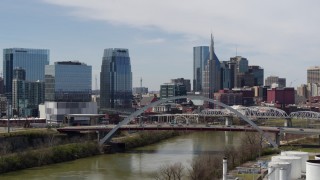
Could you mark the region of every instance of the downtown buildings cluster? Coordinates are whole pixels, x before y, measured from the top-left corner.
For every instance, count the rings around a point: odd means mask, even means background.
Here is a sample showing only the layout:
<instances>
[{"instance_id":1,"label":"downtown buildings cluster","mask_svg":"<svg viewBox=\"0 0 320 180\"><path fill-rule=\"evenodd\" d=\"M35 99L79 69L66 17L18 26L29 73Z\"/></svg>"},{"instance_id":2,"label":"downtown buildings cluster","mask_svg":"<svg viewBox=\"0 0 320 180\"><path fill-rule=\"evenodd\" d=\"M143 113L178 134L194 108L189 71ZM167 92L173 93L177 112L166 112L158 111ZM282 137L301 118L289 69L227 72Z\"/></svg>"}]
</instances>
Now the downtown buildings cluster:
<instances>
[{"instance_id":1,"label":"downtown buildings cluster","mask_svg":"<svg viewBox=\"0 0 320 180\"><path fill-rule=\"evenodd\" d=\"M164 99L174 96L178 96L190 94L196 94L219 101L230 106L236 105L251 106L270 106L279 108L288 112L304 109L319 111L320 103L318 105L318 101L320 94L320 67L312 67L307 70L308 75L307 84L303 85L295 90L292 86L292 80L287 87L286 78L275 76L271 76L264 78L264 69L257 65L250 65L247 58L237 55L226 61L219 60L214 47L214 40L211 34L210 46L199 46L193 47L193 77L192 84L193 89L190 88L191 80L182 78L172 79L170 83L165 83L160 86L159 98ZM220 107L204 102L204 108L220 108ZM139 98L142 106L146 105L145 100L147 98ZM173 103L180 104L188 100L177 100ZM149 103L156 100L149 97ZM139 96L143 91L137 87L141 91L137 91ZM161 108L165 110L170 108ZM177 106L172 104L171 107ZM180 109L184 109L180 105Z\"/></svg>"},{"instance_id":2,"label":"downtown buildings cluster","mask_svg":"<svg viewBox=\"0 0 320 180\"><path fill-rule=\"evenodd\" d=\"M102 100L98 102L99 98L93 98L91 97L98 94L92 91L92 66L76 61L58 61L50 65L50 51L45 49L11 48L3 50L3 77L0 82L0 90L1 96L0 101L1 115L16 117L40 117L52 122L62 122L67 114L98 114L98 104L100 104L100 108L118 108L131 107L132 91L132 74L129 53L127 49L105 49L102 60L101 73L101 92L100 96Z\"/></svg>"},{"instance_id":3,"label":"downtown buildings cluster","mask_svg":"<svg viewBox=\"0 0 320 180\"><path fill-rule=\"evenodd\" d=\"M60 61L50 64L50 52L46 49L11 48L3 50L3 77L0 81L0 108L2 116L8 115L18 117L40 117L52 122L62 122L67 114L90 114L105 113L111 109L137 109L147 105L158 99L165 99L169 97L191 94L198 94L219 101L228 105L242 105L246 106L259 105L273 106L287 110L299 104L306 109L317 105L320 92L320 67L314 67L307 70L308 74L307 84L299 86L297 92L291 87L287 87L285 78L280 78L276 76L271 76L264 79L264 69L256 65L249 65L248 59L237 55L226 61L220 61L214 49L214 40L211 35L210 46L198 46L193 48L193 78L192 83L187 79L182 78L172 79L170 83L164 83L160 85L159 92L148 92L148 88L142 86L142 77L140 87L132 87L132 76L129 50L120 48L110 48L103 51L100 76L100 89L92 91L92 66L76 61ZM147 111L154 113L162 113L174 109L182 109L183 104L187 106L191 104L184 99L180 99ZM219 108L205 102L204 107L213 108Z\"/></svg>"}]
</instances>

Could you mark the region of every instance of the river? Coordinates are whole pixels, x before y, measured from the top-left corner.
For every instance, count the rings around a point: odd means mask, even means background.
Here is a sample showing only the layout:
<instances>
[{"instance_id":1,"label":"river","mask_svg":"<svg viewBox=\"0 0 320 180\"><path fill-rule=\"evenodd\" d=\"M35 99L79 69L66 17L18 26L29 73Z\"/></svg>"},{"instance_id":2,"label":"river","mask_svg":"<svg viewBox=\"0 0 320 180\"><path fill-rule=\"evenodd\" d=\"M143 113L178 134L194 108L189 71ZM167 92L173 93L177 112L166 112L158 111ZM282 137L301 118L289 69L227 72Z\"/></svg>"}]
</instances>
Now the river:
<instances>
[{"instance_id":1,"label":"river","mask_svg":"<svg viewBox=\"0 0 320 180\"><path fill-rule=\"evenodd\" d=\"M155 173L160 166L168 163L172 164L180 161L187 168L194 157L200 154L209 153L213 154L220 153L227 144L239 145L239 142L241 134L240 132L196 132L165 140L159 143L134 149L128 152L95 156L68 162L51 165L12 172L0 175L0 179L11 180L93 180L120 179L132 180L143 179L152 179Z\"/></svg>"}]
</instances>

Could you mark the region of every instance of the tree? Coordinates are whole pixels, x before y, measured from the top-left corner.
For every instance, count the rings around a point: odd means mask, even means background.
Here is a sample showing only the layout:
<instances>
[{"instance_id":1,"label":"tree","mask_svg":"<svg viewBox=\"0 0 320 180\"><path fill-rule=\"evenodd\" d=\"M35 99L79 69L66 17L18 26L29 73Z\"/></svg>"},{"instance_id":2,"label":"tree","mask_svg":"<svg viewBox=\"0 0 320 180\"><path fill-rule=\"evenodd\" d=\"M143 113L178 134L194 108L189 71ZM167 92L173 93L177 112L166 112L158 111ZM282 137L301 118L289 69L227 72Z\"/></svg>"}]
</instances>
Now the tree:
<instances>
[{"instance_id":1,"label":"tree","mask_svg":"<svg viewBox=\"0 0 320 180\"><path fill-rule=\"evenodd\" d=\"M178 163L172 164L162 165L159 170L155 176L155 179L158 180L181 180L183 176L183 171L184 167L180 162Z\"/></svg>"}]
</instances>

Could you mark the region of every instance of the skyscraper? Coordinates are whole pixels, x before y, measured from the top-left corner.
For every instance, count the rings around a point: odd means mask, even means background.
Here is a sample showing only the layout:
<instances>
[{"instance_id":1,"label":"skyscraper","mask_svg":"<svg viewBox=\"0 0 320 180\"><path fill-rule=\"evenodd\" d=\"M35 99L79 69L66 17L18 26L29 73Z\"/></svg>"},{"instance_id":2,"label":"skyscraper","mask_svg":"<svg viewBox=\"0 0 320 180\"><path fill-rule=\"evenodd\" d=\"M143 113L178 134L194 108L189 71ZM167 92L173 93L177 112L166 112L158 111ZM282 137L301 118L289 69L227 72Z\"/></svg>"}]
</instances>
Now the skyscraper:
<instances>
[{"instance_id":1,"label":"skyscraper","mask_svg":"<svg viewBox=\"0 0 320 180\"><path fill-rule=\"evenodd\" d=\"M202 91L203 75L204 69L206 65L209 58L209 47L207 46L196 46L198 47L193 47L193 91L196 92L200 92Z\"/></svg>"},{"instance_id":2,"label":"skyscraper","mask_svg":"<svg viewBox=\"0 0 320 180\"><path fill-rule=\"evenodd\" d=\"M254 78L254 85L257 86L263 86L264 82L263 84L264 76L264 69L259 66L249 66L249 73L253 74Z\"/></svg>"},{"instance_id":3,"label":"skyscraper","mask_svg":"<svg viewBox=\"0 0 320 180\"><path fill-rule=\"evenodd\" d=\"M132 76L130 58L128 49L113 48L109 48L104 50L100 75L100 108L127 108L131 107L132 97Z\"/></svg>"},{"instance_id":4,"label":"skyscraper","mask_svg":"<svg viewBox=\"0 0 320 180\"><path fill-rule=\"evenodd\" d=\"M5 91L7 95L11 98L12 91L13 69L19 67L20 67L25 70L26 74L26 81L44 81L45 69L45 65L49 65L49 50L45 49L36 49L14 48L10 48L8 49L4 49L3 52L3 69L4 81Z\"/></svg>"},{"instance_id":5,"label":"skyscraper","mask_svg":"<svg viewBox=\"0 0 320 180\"><path fill-rule=\"evenodd\" d=\"M286 87L286 78L280 78L277 76L270 76L266 78L265 81L265 86L272 86L272 84L277 84L279 88L283 88Z\"/></svg>"},{"instance_id":6,"label":"skyscraper","mask_svg":"<svg viewBox=\"0 0 320 180\"><path fill-rule=\"evenodd\" d=\"M307 83L320 83L320 66L313 66L315 67L311 67L307 69Z\"/></svg>"},{"instance_id":7,"label":"skyscraper","mask_svg":"<svg viewBox=\"0 0 320 180\"><path fill-rule=\"evenodd\" d=\"M240 56L230 57L230 61L233 65L234 74L234 78L233 83L235 83L231 85L232 89L234 87L242 87L242 84L239 82L243 82L245 80L240 78L242 77L238 77L240 76L244 77L245 75L248 71L248 61L247 59Z\"/></svg>"},{"instance_id":8,"label":"skyscraper","mask_svg":"<svg viewBox=\"0 0 320 180\"><path fill-rule=\"evenodd\" d=\"M202 93L203 91L203 96L207 97L212 99L214 94L212 93L216 92L221 89L220 84L221 86L221 80L220 76L221 76L220 62L216 55L214 51L214 43L212 35L211 36L210 55L210 57L209 58L203 74L203 88Z\"/></svg>"},{"instance_id":9,"label":"skyscraper","mask_svg":"<svg viewBox=\"0 0 320 180\"><path fill-rule=\"evenodd\" d=\"M91 102L92 78L92 67L86 64L75 61L60 61L62 62L57 62L53 65L47 65L45 68L45 100L44 109L46 116L47 121L56 122L62 122L67 114L97 114L97 106L96 102Z\"/></svg>"},{"instance_id":10,"label":"skyscraper","mask_svg":"<svg viewBox=\"0 0 320 180\"><path fill-rule=\"evenodd\" d=\"M91 101L92 79L92 67L87 65L83 63L72 61L60 61L62 62L57 62L53 65L47 65L45 68L45 101L64 102L87 102Z\"/></svg>"},{"instance_id":11,"label":"skyscraper","mask_svg":"<svg viewBox=\"0 0 320 180\"><path fill-rule=\"evenodd\" d=\"M19 67L20 68L15 68L13 72L12 93L12 103L13 115L22 116L28 116L37 117L38 115L38 105L44 102L44 82L36 81L38 82L30 82L25 80L26 73L25 70Z\"/></svg>"}]
</instances>

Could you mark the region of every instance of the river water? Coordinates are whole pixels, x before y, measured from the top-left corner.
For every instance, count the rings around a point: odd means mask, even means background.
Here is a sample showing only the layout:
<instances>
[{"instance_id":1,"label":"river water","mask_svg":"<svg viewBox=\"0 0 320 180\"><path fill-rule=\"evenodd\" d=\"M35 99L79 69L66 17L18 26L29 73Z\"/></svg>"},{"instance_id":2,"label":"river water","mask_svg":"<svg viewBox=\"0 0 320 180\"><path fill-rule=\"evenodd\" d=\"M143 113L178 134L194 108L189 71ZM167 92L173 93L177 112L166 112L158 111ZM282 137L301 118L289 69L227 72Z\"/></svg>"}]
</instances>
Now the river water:
<instances>
[{"instance_id":1,"label":"river water","mask_svg":"<svg viewBox=\"0 0 320 180\"><path fill-rule=\"evenodd\" d=\"M125 153L121 153L102 155L81 159L69 162L62 163L24 170L4 174L0 175L0 179L11 180L90 180L123 179L129 180L148 179L152 179L154 174L161 165L180 162L187 168L195 156L206 153L215 154L220 153L226 145L231 144L237 146L241 136L241 132L197 132L165 140L159 143L135 149Z\"/></svg>"}]
</instances>

